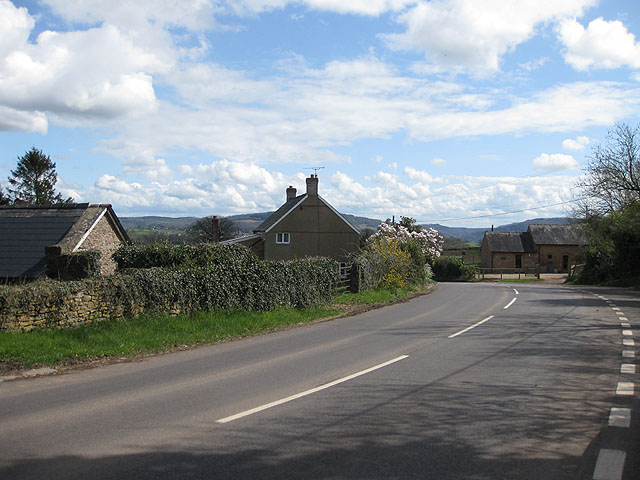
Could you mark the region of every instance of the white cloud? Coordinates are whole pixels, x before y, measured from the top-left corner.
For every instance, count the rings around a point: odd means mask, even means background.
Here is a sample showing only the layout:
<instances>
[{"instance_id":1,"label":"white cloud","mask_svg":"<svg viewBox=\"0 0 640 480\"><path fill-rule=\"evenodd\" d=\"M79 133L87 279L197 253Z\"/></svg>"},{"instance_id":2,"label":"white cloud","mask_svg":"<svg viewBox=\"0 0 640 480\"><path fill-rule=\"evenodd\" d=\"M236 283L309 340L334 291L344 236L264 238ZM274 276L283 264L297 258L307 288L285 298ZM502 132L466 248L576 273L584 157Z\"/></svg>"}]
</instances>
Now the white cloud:
<instances>
[{"instance_id":1,"label":"white cloud","mask_svg":"<svg viewBox=\"0 0 640 480\"><path fill-rule=\"evenodd\" d=\"M632 68L640 68L640 44L635 40L635 36L619 21L606 21L602 18L597 18L589 23L586 30L576 19L568 19L561 22L558 28L559 37L566 48L565 61L577 70L600 69L613 69L628 66Z\"/></svg>"},{"instance_id":2,"label":"white cloud","mask_svg":"<svg viewBox=\"0 0 640 480\"><path fill-rule=\"evenodd\" d=\"M575 160L573 156L564 154L548 154L544 153L533 160L533 168L536 170L567 170L579 168L579 163Z\"/></svg>"},{"instance_id":3,"label":"white cloud","mask_svg":"<svg viewBox=\"0 0 640 480\"><path fill-rule=\"evenodd\" d=\"M426 171L422 170L418 170L408 166L404 168L404 172L410 180L426 185L433 183L438 180Z\"/></svg>"},{"instance_id":4,"label":"white cloud","mask_svg":"<svg viewBox=\"0 0 640 480\"><path fill-rule=\"evenodd\" d=\"M427 58L433 65L448 69L462 68L471 73L484 74L499 71L501 58L534 35L539 24L561 17L581 15L585 8L594 4L595 0L569 0L550 2L540 2L536 0L522 0L518 2L505 2L501 0L434 0L430 2L420 2L399 16L399 22L406 25L406 33L385 36L391 46L400 49L416 49L424 51Z\"/></svg>"},{"instance_id":5,"label":"white cloud","mask_svg":"<svg viewBox=\"0 0 640 480\"><path fill-rule=\"evenodd\" d=\"M584 136L580 136L575 139L565 139L562 143L562 148L565 150L577 151L582 150L591 143L589 137Z\"/></svg>"},{"instance_id":6,"label":"white cloud","mask_svg":"<svg viewBox=\"0 0 640 480\"><path fill-rule=\"evenodd\" d=\"M434 166L439 167L443 167L447 162L447 161L441 158L434 158L431 160L431 164Z\"/></svg>"}]
</instances>

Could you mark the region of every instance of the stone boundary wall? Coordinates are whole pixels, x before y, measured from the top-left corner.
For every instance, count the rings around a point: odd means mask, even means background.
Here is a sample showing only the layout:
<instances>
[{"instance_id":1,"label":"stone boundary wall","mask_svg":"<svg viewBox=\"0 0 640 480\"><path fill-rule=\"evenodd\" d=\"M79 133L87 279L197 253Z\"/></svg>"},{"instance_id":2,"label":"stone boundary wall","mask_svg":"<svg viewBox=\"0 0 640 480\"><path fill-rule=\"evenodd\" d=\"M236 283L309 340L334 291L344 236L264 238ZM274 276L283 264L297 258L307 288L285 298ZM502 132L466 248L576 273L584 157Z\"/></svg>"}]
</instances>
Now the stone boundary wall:
<instances>
[{"instance_id":1,"label":"stone boundary wall","mask_svg":"<svg viewBox=\"0 0 640 480\"><path fill-rule=\"evenodd\" d=\"M92 282L88 281L72 285L68 282L64 282L65 289L52 288L52 295L35 295L34 301L28 304L19 303L10 305L0 305L0 330L11 331L26 331L42 327L61 327L76 326L111 319L120 319L127 315L142 313L144 309L141 305L125 308L123 304L115 303L105 294L103 282L97 281Z\"/></svg>"}]
</instances>

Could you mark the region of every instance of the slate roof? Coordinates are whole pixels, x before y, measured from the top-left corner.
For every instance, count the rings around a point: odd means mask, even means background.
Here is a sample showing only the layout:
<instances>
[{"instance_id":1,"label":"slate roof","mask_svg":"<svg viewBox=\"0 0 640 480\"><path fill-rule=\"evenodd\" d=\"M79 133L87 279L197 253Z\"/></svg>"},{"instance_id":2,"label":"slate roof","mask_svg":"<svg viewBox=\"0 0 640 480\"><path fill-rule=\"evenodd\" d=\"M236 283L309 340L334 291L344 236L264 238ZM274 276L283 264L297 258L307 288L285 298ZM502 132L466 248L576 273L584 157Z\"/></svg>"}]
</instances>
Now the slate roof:
<instances>
[{"instance_id":1,"label":"slate roof","mask_svg":"<svg viewBox=\"0 0 640 480\"><path fill-rule=\"evenodd\" d=\"M305 193L304 195L300 195L286 202L266 219L257 227L253 231L256 233L260 233L265 232L283 218L300 203L308 197Z\"/></svg>"},{"instance_id":2,"label":"slate roof","mask_svg":"<svg viewBox=\"0 0 640 480\"><path fill-rule=\"evenodd\" d=\"M109 205L93 205L85 204L64 204L53 206L0 206L0 278L32 278L44 275L44 254L46 246L60 245L71 251L82 243L90 230L101 217L106 214L115 231L122 240L127 240L128 236Z\"/></svg>"},{"instance_id":3,"label":"slate roof","mask_svg":"<svg viewBox=\"0 0 640 480\"><path fill-rule=\"evenodd\" d=\"M493 232L486 232L485 237L489 250L495 252L529 253L534 252L534 247L530 237L527 232Z\"/></svg>"},{"instance_id":4,"label":"slate roof","mask_svg":"<svg viewBox=\"0 0 640 480\"><path fill-rule=\"evenodd\" d=\"M587 240L579 225L555 224L530 224L528 231L536 245L583 245L587 243Z\"/></svg>"}]
</instances>

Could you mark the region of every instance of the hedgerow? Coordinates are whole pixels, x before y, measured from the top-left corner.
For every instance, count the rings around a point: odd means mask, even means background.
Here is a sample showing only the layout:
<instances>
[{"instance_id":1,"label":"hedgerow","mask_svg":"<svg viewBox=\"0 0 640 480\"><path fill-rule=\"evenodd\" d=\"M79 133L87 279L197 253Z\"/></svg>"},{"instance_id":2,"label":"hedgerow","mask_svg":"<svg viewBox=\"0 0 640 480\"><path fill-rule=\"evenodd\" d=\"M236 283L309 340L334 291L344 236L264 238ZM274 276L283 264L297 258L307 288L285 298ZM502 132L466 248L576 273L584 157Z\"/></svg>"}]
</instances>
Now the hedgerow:
<instances>
[{"instance_id":1,"label":"hedgerow","mask_svg":"<svg viewBox=\"0 0 640 480\"><path fill-rule=\"evenodd\" d=\"M0 288L0 328L13 328L17 316L44 314L45 320L38 322L43 325L68 324L69 310L73 298L76 303L86 300L87 315L97 319L135 316L144 312L184 313L217 309L237 309L255 311L263 311L285 306L304 308L330 302L335 293L339 279L337 261L326 258L307 258L288 261L261 261L246 248L238 245L216 245L189 249L170 246L146 250L135 247L127 247L119 250L119 265L132 265L160 263L161 267L122 269L113 276L73 282L60 282L48 281ZM40 305L38 311L33 310L34 300Z\"/></svg>"}]
</instances>

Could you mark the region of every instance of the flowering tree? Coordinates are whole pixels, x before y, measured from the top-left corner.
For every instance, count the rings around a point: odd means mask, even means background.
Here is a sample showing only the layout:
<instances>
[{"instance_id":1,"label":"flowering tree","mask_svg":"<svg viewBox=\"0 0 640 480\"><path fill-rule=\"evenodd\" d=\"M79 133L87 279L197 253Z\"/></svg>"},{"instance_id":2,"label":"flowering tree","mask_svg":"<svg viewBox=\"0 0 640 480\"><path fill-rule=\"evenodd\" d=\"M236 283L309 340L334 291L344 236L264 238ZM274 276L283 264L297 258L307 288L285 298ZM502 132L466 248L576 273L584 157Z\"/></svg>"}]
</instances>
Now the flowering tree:
<instances>
[{"instance_id":1,"label":"flowering tree","mask_svg":"<svg viewBox=\"0 0 640 480\"><path fill-rule=\"evenodd\" d=\"M413 240L417 244L429 263L431 263L442 254L444 238L435 229L429 228L428 230L415 228L411 231L406 227L401 224L397 224L381 223L378 227L378 231L367 239L367 243L372 243L376 242L381 238L392 239L402 243ZM404 222L406 217L402 217ZM414 223L409 221L410 224Z\"/></svg>"}]
</instances>

